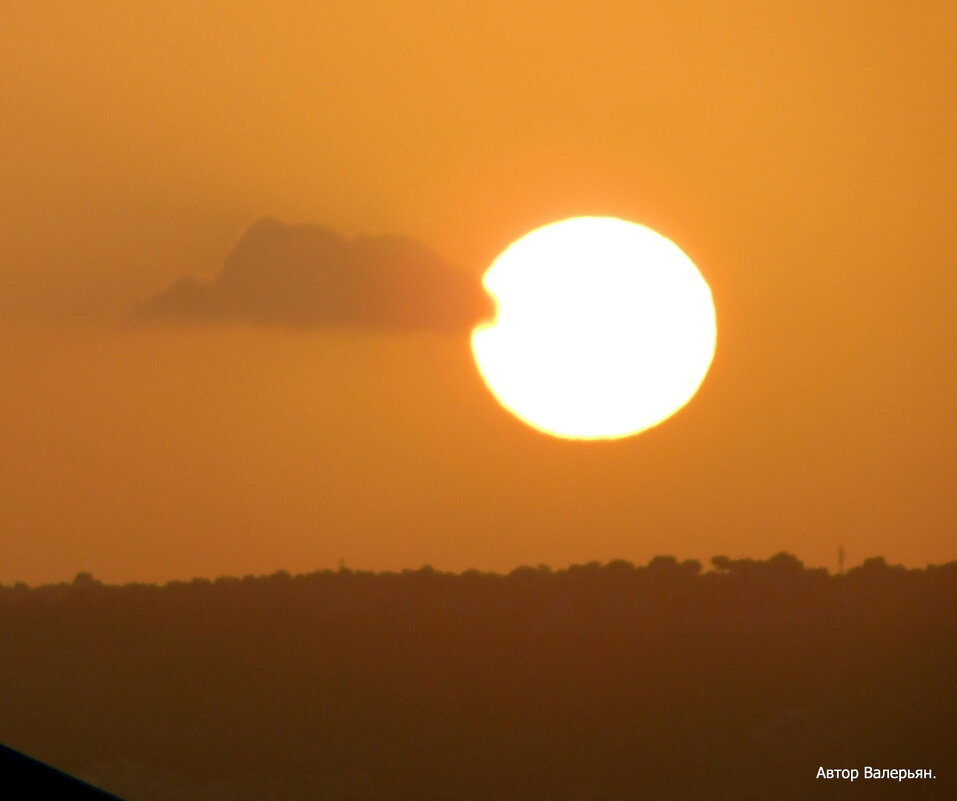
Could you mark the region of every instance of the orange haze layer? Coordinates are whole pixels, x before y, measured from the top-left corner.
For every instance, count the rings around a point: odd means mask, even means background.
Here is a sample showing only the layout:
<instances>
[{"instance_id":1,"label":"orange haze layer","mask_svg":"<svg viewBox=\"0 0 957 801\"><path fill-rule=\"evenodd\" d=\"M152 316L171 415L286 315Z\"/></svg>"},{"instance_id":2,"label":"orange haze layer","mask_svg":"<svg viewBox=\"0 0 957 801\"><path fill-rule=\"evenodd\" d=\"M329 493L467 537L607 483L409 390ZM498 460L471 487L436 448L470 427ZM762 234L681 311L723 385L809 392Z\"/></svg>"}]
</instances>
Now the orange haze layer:
<instances>
[{"instance_id":1,"label":"orange haze layer","mask_svg":"<svg viewBox=\"0 0 957 801\"><path fill-rule=\"evenodd\" d=\"M874 553L915 566L956 558L957 261L954 3L804 2L560 3L547 10L532 0L461 3L165 2L78 2L9 4L0 36L2 179L0 183L0 488L0 582L61 580L85 569L107 582L312 569L329 566L509 569L516 564L725 554L765 557L782 550L833 568L841 543L851 565ZM538 225L583 213L635 219L681 244L712 286L722 343L699 395L674 418L636 438L605 443L558 442L528 429L497 406L475 373L466 336L445 333L240 326L124 328L117 323L135 301L186 275L209 280L248 225L263 216L326 225L348 236L392 232L413 237L477 279L505 245Z\"/></svg>"}]
</instances>

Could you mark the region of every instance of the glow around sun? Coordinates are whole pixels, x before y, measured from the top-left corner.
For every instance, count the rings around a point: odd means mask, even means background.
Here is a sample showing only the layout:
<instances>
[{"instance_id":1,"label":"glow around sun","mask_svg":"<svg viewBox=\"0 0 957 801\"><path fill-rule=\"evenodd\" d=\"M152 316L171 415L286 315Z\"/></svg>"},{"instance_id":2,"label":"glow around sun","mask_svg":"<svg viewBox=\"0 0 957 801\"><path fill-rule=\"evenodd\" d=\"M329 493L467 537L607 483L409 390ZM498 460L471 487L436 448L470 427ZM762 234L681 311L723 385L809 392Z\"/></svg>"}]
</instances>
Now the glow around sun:
<instances>
[{"instance_id":1,"label":"glow around sun","mask_svg":"<svg viewBox=\"0 0 957 801\"><path fill-rule=\"evenodd\" d=\"M715 352L716 320L711 292L700 271L676 244L646 227L615 218L581 216L544 226L518 239L498 257L483 277L483 286L497 303L497 318L472 332L472 347L477 366L488 387L503 406L534 428L560 438L607 439L632 435L662 422L690 401L707 374Z\"/></svg>"}]
</instances>

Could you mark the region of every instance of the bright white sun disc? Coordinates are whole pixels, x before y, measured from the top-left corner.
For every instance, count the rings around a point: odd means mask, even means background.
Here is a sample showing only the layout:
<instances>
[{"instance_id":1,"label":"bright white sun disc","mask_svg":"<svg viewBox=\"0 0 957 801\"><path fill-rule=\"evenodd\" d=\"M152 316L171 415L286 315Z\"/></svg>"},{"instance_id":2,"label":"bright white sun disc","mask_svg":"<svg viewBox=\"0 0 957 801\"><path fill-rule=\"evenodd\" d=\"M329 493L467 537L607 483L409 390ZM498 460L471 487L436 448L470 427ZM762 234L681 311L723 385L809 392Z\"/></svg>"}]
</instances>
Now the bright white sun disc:
<instances>
[{"instance_id":1,"label":"bright white sun disc","mask_svg":"<svg viewBox=\"0 0 957 801\"><path fill-rule=\"evenodd\" d=\"M483 277L484 288L497 301L496 319L472 331L472 350L483 380L502 405L531 426L558 437L592 439L625 437L658 424L686 404L696 392L712 363L716 339L715 311L710 289L695 265L674 243L646 227L613 217L578 217L544 226L518 239L498 257Z\"/></svg>"}]
</instances>

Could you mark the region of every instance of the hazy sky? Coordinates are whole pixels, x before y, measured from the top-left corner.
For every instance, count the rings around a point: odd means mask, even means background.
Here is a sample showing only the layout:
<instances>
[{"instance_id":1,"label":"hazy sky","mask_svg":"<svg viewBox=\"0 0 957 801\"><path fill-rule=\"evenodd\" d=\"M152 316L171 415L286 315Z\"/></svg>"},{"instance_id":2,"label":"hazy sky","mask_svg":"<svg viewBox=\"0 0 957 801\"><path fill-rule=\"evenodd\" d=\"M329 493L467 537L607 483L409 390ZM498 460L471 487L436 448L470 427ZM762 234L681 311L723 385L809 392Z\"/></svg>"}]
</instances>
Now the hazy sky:
<instances>
[{"instance_id":1,"label":"hazy sky","mask_svg":"<svg viewBox=\"0 0 957 801\"><path fill-rule=\"evenodd\" d=\"M82 569L110 582L333 568L340 558L356 568L508 569L516 565L650 557L768 556L783 549L832 568L843 543L851 565L872 554L913 565L957 559L957 225L957 53L953 46L957 7L953 2L555 2L249 2L36 1L4 4L0 41L0 366L0 582L66 580ZM500 410L474 371L466 332L364 326L299 328L238 324L124 326L131 307L184 276L209 282L252 224L267 215L288 224L316 223L348 239L394 234L413 239L458 273L478 278L502 247L537 225L575 214L612 214L649 225L682 245L712 285L720 337L713 369L695 400L668 423L630 440L590 444L548 439Z\"/></svg>"}]
</instances>

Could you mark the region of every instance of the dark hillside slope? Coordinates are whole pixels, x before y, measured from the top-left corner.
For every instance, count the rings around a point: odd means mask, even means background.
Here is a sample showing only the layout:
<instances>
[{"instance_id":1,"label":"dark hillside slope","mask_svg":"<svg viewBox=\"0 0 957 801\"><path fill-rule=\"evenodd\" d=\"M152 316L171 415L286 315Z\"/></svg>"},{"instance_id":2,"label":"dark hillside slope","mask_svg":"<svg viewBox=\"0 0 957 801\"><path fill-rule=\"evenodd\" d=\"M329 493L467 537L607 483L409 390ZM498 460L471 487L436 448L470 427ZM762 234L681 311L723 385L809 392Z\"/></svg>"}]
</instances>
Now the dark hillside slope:
<instances>
[{"instance_id":1,"label":"dark hillside slope","mask_svg":"<svg viewBox=\"0 0 957 801\"><path fill-rule=\"evenodd\" d=\"M0 741L137 801L166 798L536 801L639 799L957 798L957 563L912 572L873 560L841 577L805 568L792 557L781 555L765 562L716 558L714 571L660 557L641 569L624 562L578 566L560 572L523 568L508 574L442 574L427 568L393 575L344 571L145 586L103 587L85 576L63 587L0 589ZM919 782L815 780L817 768L932 768L938 778Z\"/></svg>"}]
</instances>

